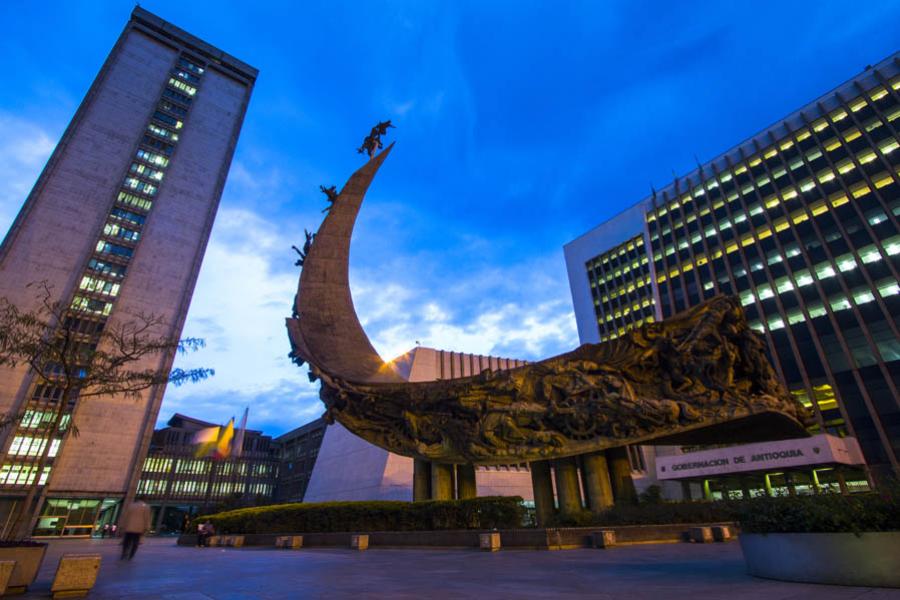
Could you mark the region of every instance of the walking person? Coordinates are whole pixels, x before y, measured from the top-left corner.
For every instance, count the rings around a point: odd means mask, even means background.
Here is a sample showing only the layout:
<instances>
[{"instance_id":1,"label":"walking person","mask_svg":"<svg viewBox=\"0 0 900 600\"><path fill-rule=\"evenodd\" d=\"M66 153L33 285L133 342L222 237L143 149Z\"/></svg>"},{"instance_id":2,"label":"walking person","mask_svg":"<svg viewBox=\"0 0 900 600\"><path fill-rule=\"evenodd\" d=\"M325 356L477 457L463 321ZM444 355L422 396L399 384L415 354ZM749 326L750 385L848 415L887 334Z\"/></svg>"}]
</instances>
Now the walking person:
<instances>
[{"instance_id":1,"label":"walking person","mask_svg":"<svg viewBox=\"0 0 900 600\"><path fill-rule=\"evenodd\" d=\"M206 522L202 523L198 526L198 547L209 547L209 538L215 534L215 527L208 519Z\"/></svg>"},{"instance_id":2,"label":"walking person","mask_svg":"<svg viewBox=\"0 0 900 600\"><path fill-rule=\"evenodd\" d=\"M130 560L135 554L143 534L147 532L150 528L151 517L150 508L147 504L139 500L131 504L128 508L124 516L122 523L124 534L121 559L127 558Z\"/></svg>"}]
</instances>

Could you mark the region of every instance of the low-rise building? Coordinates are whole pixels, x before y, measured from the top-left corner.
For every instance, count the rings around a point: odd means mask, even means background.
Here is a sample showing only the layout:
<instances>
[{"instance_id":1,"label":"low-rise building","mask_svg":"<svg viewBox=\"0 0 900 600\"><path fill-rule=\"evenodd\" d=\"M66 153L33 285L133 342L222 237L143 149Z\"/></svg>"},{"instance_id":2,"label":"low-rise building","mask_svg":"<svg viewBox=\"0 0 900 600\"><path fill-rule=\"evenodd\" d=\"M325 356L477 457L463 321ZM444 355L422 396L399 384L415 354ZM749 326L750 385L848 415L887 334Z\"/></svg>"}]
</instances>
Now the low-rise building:
<instances>
[{"instance_id":1,"label":"low-rise building","mask_svg":"<svg viewBox=\"0 0 900 600\"><path fill-rule=\"evenodd\" d=\"M318 418L276 438L274 444L279 460L279 473L273 501L281 503L303 501L305 494L322 442L325 433L326 425L324 418Z\"/></svg>"},{"instance_id":2,"label":"low-rise building","mask_svg":"<svg viewBox=\"0 0 900 600\"><path fill-rule=\"evenodd\" d=\"M274 495L279 469L278 453L271 437L254 430L247 430L243 439L243 449L239 457L216 459L211 457L197 458L194 438L197 432L216 425L177 413L168 422L167 426L154 432L137 491L137 497L151 505L153 529L160 533L180 531L190 517L223 504L245 504L249 505L270 503Z\"/></svg>"}]
</instances>

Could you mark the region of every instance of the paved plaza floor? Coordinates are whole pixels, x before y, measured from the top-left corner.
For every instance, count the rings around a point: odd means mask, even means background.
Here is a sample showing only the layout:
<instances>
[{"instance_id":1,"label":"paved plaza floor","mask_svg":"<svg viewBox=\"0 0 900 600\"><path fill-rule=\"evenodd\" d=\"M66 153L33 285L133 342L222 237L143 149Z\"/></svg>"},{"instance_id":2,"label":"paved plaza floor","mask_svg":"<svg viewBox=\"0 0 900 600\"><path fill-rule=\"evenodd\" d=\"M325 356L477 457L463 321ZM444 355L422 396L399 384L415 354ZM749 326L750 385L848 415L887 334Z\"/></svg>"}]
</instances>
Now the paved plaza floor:
<instances>
[{"instance_id":1,"label":"paved plaza floor","mask_svg":"<svg viewBox=\"0 0 900 600\"><path fill-rule=\"evenodd\" d=\"M120 599L225 600L309 598L411 598L431 600L442 598L569 598L689 600L808 599L812 600L853 599L875 600L900 599L900 590L814 585L764 580L746 576L738 543L700 545L684 544L637 545L604 550L529 551L514 550L486 553L473 549L371 549L362 553L344 549L311 548L297 551L256 548L232 549L177 547L173 538L149 538L143 543L133 561L120 561L116 540L64 540L52 542L37 581L25 597L46 599L58 560L63 553L100 553L103 557L98 582L89 599Z\"/></svg>"}]
</instances>

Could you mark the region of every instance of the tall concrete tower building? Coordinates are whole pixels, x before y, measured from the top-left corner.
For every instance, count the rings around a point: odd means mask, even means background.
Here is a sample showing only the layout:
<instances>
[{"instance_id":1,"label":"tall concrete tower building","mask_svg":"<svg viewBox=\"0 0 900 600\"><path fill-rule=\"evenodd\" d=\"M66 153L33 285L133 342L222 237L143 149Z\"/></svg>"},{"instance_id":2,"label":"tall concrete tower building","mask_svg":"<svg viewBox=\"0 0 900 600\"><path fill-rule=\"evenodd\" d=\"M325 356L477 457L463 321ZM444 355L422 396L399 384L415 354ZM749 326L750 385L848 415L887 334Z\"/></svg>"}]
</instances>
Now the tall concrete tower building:
<instances>
[{"instance_id":1,"label":"tall concrete tower building","mask_svg":"<svg viewBox=\"0 0 900 600\"><path fill-rule=\"evenodd\" d=\"M33 281L47 281L56 300L69 305L88 339L109 321L141 313L159 315L167 324L165 335L180 336L209 235L258 70L138 7L133 12L0 247L0 294L23 309L35 308L34 290L25 287ZM139 398L101 397L75 402L71 409L80 435L51 440L51 463L38 474L35 463L50 434L40 427L45 415L51 414L59 391L36 383L24 368L0 369L0 413L25 414L16 425L4 431L0 472L0 519L6 519L36 477L43 486L45 499L34 531L36 535L85 535L100 521L108 522L135 490L164 391L160 386L143 392ZM136 368L170 369L172 359L156 357Z\"/></svg>"}]
</instances>

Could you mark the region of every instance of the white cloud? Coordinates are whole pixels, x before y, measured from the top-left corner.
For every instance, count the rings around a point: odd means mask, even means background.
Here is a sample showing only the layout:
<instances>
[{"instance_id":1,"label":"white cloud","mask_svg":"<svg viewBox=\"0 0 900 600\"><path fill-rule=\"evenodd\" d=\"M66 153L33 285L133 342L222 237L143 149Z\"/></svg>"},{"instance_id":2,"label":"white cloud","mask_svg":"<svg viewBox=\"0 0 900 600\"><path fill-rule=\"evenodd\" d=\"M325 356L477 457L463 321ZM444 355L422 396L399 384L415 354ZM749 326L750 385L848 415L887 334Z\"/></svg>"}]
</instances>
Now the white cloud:
<instances>
[{"instance_id":1,"label":"white cloud","mask_svg":"<svg viewBox=\"0 0 900 600\"><path fill-rule=\"evenodd\" d=\"M6 232L36 181L55 145L53 139L41 125L31 121L0 112L0 130L3 134L0 138L0 181L4 182L0 190L0 232Z\"/></svg>"},{"instance_id":2,"label":"white cloud","mask_svg":"<svg viewBox=\"0 0 900 600\"><path fill-rule=\"evenodd\" d=\"M207 349L178 360L179 367L204 366L215 368L216 377L196 385L169 389L159 418L166 419L173 412L182 412L205 419L223 421L250 405L250 426L276 433L298 426L322 413L316 385L308 382L305 369L299 369L286 358L289 348L284 325L296 288L299 270L284 267L293 260L288 249L298 220L278 224L246 209L222 208L218 216L183 334L207 338ZM355 304L372 342L383 357L390 358L411 349L416 343L437 348L534 360L570 349L578 342L566 284L557 274L562 272L561 257L535 260L507 269L456 270L451 274L428 262L441 260L440 254L429 259L416 255L400 255L389 265L352 270L351 277ZM443 282L430 275L437 272L448 278ZM366 247L353 249L365 255Z\"/></svg>"},{"instance_id":3,"label":"white cloud","mask_svg":"<svg viewBox=\"0 0 900 600\"><path fill-rule=\"evenodd\" d=\"M277 268L281 264L290 265L290 243L274 224L249 211L241 209L220 209L208 248L183 335L206 338L207 347L195 354L178 358L177 365L183 367L203 366L215 369L216 375L203 383L168 389L160 418L165 419L173 412L185 412L202 419L225 418L242 410L242 403L251 403L251 427L266 421L284 431L302 423L295 419L313 415L317 394L303 372L287 359L289 347L283 323L291 311L291 302L296 290L298 271Z\"/></svg>"}]
</instances>

